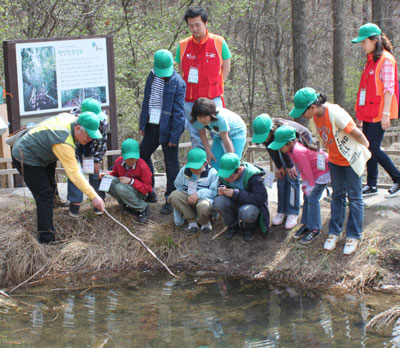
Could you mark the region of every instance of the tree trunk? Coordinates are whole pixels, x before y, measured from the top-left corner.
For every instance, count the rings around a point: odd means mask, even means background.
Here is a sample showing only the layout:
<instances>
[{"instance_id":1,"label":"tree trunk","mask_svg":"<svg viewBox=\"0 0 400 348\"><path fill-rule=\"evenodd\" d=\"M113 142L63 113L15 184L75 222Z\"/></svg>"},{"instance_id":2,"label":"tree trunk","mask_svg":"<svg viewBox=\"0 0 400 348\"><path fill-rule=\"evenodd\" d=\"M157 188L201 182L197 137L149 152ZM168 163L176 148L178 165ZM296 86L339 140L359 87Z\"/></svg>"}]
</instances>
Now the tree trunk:
<instances>
[{"instance_id":1,"label":"tree trunk","mask_svg":"<svg viewBox=\"0 0 400 348\"><path fill-rule=\"evenodd\" d=\"M276 34L275 42L275 46L273 51L274 53L274 58L277 71L277 80L276 80L280 103L281 111L283 114L287 114L286 109L286 98L285 91L283 85L284 73L282 65L280 56L282 47L282 28L279 21L280 9L280 0L277 0L275 8L275 36Z\"/></svg>"},{"instance_id":2,"label":"tree trunk","mask_svg":"<svg viewBox=\"0 0 400 348\"><path fill-rule=\"evenodd\" d=\"M393 30L394 27L393 22L393 14L395 10L395 5L394 7L393 1L386 1L385 4L385 9L384 14L385 12L384 21L384 25L385 29L384 32L391 42L393 40L394 35Z\"/></svg>"},{"instance_id":3,"label":"tree trunk","mask_svg":"<svg viewBox=\"0 0 400 348\"><path fill-rule=\"evenodd\" d=\"M378 25L383 31L385 30L383 16L383 1L381 0L371 0L372 16L372 22Z\"/></svg>"},{"instance_id":4,"label":"tree trunk","mask_svg":"<svg viewBox=\"0 0 400 348\"><path fill-rule=\"evenodd\" d=\"M333 26L333 83L334 99L334 103L344 106L345 98L345 67L344 44L345 37L344 24L344 0L332 0Z\"/></svg>"},{"instance_id":5,"label":"tree trunk","mask_svg":"<svg viewBox=\"0 0 400 348\"><path fill-rule=\"evenodd\" d=\"M307 41L305 20L306 18L305 10L306 4L305 0L291 0L291 8L292 12L291 16L292 22L292 40L293 46L294 88L294 92L302 88L307 86L308 78L308 46ZM307 120L299 117L298 121L303 124L307 124Z\"/></svg>"},{"instance_id":6,"label":"tree trunk","mask_svg":"<svg viewBox=\"0 0 400 348\"><path fill-rule=\"evenodd\" d=\"M370 8L370 0L364 0L362 7L363 19L363 24L367 23L371 21ZM357 32L358 34L358 29Z\"/></svg>"}]
</instances>

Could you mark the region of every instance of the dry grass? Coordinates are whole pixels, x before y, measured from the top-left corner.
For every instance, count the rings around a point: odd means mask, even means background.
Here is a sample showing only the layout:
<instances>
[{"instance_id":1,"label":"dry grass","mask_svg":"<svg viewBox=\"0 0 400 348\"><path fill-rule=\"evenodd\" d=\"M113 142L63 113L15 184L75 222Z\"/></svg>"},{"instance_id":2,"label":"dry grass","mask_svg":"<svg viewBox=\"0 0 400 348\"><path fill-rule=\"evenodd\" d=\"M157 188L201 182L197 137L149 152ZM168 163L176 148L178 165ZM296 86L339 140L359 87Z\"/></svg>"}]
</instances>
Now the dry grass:
<instances>
[{"instance_id":1,"label":"dry grass","mask_svg":"<svg viewBox=\"0 0 400 348\"><path fill-rule=\"evenodd\" d=\"M379 314L375 316L367 323L366 328L368 330L374 328L379 329L390 325L396 321L400 318L400 306L396 306Z\"/></svg>"}]
</instances>

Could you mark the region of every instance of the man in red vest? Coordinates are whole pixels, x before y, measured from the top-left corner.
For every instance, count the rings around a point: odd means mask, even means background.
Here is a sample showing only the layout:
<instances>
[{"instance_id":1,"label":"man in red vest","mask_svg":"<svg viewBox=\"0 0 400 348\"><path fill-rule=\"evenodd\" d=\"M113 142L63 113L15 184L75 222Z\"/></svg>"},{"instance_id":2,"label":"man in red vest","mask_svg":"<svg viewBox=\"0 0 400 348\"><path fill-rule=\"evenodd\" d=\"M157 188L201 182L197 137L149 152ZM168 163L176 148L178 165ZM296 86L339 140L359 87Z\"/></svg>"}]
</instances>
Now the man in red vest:
<instances>
[{"instance_id":1,"label":"man in red vest","mask_svg":"<svg viewBox=\"0 0 400 348\"><path fill-rule=\"evenodd\" d=\"M208 15L205 9L199 6L189 6L185 13L185 20L192 35L179 43L176 53L175 61L178 65L180 73L186 83L185 109L186 125L190 134L193 147L203 147L200 138L198 131L194 128L190 122L191 118L191 112L194 101L201 97L205 97L214 101L219 108L224 106L223 94L224 88L224 82L230 71L230 62L231 54L228 46L225 40L220 36L208 32L207 27L208 19Z\"/></svg>"}]
</instances>

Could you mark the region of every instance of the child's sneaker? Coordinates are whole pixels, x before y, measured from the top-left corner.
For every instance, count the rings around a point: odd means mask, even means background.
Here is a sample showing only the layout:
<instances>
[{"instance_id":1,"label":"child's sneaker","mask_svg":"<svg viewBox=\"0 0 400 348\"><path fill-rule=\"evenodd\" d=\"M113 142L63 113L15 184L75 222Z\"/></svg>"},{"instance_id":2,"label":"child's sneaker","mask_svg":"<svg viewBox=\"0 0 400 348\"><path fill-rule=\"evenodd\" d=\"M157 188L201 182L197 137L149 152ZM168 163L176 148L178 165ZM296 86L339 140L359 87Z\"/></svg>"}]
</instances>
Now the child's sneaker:
<instances>
[{"instance_id":1,"label":"child's sneaker","mask_svg":"<svg viewBox=\"0 0 400 348\"><path fill-rule=\"evenodd\" d=\"M196 233L198 230L198 226L197 222L189 222L188 225L188 229L190 233Z\"/></svg>"},{"instance_id":2,"label":"child's sneaker","mask_svg":"<svg viewBox=\"0 0 400 348\"><path fill-rule=\"evenodd\" d=\"M400 195L400 183L394 183L392 186L385 195L385 198L390 198L395 197Z\"/></svg>"},{"instance_id":3,"label":"child's sneaker","mask_svg":"<svg viewBox=\"0 0 400 348\"><path fill-rule=\"evenodd\" d=\"M69 209L69 216L73 217L74 218L78 218L79 216L80 205L78 204L70 204Z\"/></svg>"},{"instance_id":4,"label":"child's sneaker","mask_svg":"<svg viewBox=\"0 0 400 348\"><path fill-rule=\"evenodd\" d=\"M355 239L347 238L346 241L345 246L343 250L343 254L346 255L351 255L357 248L359 240Z\"/></svg>"},{"instance_id":5,"label":"child's sneaker","mask_svg":"<svg viewBox=\"0 0 400 348\"><path fill-rule=\"evenodd\" d=\"M278 213L277 215L272 218L272 224L274 225L278 225L282 224L286 216L286 215L282 213Z\"/></svg>"},{"instance_id":6,"label":"child's sneaker","mask_svg":"<svg viewBox=\"0 0 400 348\"><path fill-rule=\"evenodd\" d=\"M365 185L362 189L362 196L365 197L375 195L379 194L378 193L378 191L376 187L372 187L368 185Z\"/></svg>"},{"instance_id":7,"label":"child's sneaker","mask_svg":"<svg viewBox=\"0 0 400 348\"><path fill-rule=\"evenodd\" d=\"M299 243L303 245L305 245L309 244L320 234L320 230L316 229L308 231L300 240Z\"/></svg>"},{"instance_id":8,"label":"child's sneaker","mask_svg":"<svg viewBox=\"0 0 400 348\"><path fill-rule=\"evenodd\" d=\"M295 233L293 236L294 239L299 239L303 237L305 233L307 233L309 230L306 225L302 225Z\"/></svg>"},{"instance_id":9,"label":"child's sneaker","mask_svg":"<svg viewBox=\"0 0 400 348\"><path fill-rule=\"evenodd\" d=\"M293 215L289 214L287 217L285 225L285 229L290 229L294 228L297 224L297 220L298 216L297 215Z\"/></svg>"},{"instance_id":10,"label":"child's sneaker","mask_svg":"<svg viewBox=\"0 0 400 348\"><path fill-rule=\"evenodd\" d=\"M201 226L201 231L206 234L210 233L212 230L212 225L210 221L208 223Z\"/></svg>"},{"instance_id":11,"label":"child's sneaker","mask_svg":"<svg viewBox=\"0 0 400 348\"><path fill-rule=\"evenodd\" d=\"M338 236L334 235L328 235L328 237L325 242L324 244L324 248L325 250L330 251L334 250L336 248L336 244L338 240Z\"/></svg>"}]
</instances>

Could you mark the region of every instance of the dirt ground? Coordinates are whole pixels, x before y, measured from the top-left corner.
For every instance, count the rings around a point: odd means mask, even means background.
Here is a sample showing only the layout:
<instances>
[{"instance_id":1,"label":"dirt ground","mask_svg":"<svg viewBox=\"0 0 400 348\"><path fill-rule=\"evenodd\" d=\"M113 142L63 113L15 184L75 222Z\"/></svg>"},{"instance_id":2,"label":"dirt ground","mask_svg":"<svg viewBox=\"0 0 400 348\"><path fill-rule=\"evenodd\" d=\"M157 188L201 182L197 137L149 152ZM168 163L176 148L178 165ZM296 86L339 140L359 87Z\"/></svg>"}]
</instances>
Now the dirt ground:
<instances>
[{"instance_id":1,"label":"dirt ground","mask_svg":"<svg viewBox=\"0 0 400 348\"><path fill-rule=\"evenodd\" d=\"M239 234L230 241L221 236L214 238L224 227L220 218L213 222L214 229L211 234L190 233L184 228L175 228L172 215L167 216L159 214L163 201L150 205L151 221L145 226L138 224L133 215L122 215L116 202L112 198L107 201L106 207L110 214L127 226L132 232L140 238L177 274L197 272L201 274L214 273L266 279L275 284L288 284L309 288L333 288L350 290L381 289L395 291L400 283L398 268L400 257L399 214L394 211L379 208L365 209L363 239L356 253L350 256L343 256L344 239L340 241L333 252L323 251L323 244L327 235L330 213L330 204L324 200L320 203L323 222L322 234L311 244L303 247L291 237L297 228L289 231L282 226L272 226L268 235L257 234L251 242L244 242ZM0 284L11 287L36 274L30 282L45 277L56 277L71 273L90 273L152 268L163 270L162 266L130 235L107 216L94 216L90 204L84 204L81 209L81 217L77 220L70 218L66 207L55 209L55 220L57 245L39 245L32 233L35 229L36 217L34 204L30 199L3 194L0 198ZM270 203L271 217L276 213L276 204Z\"/></svg>"}]
</instances>

